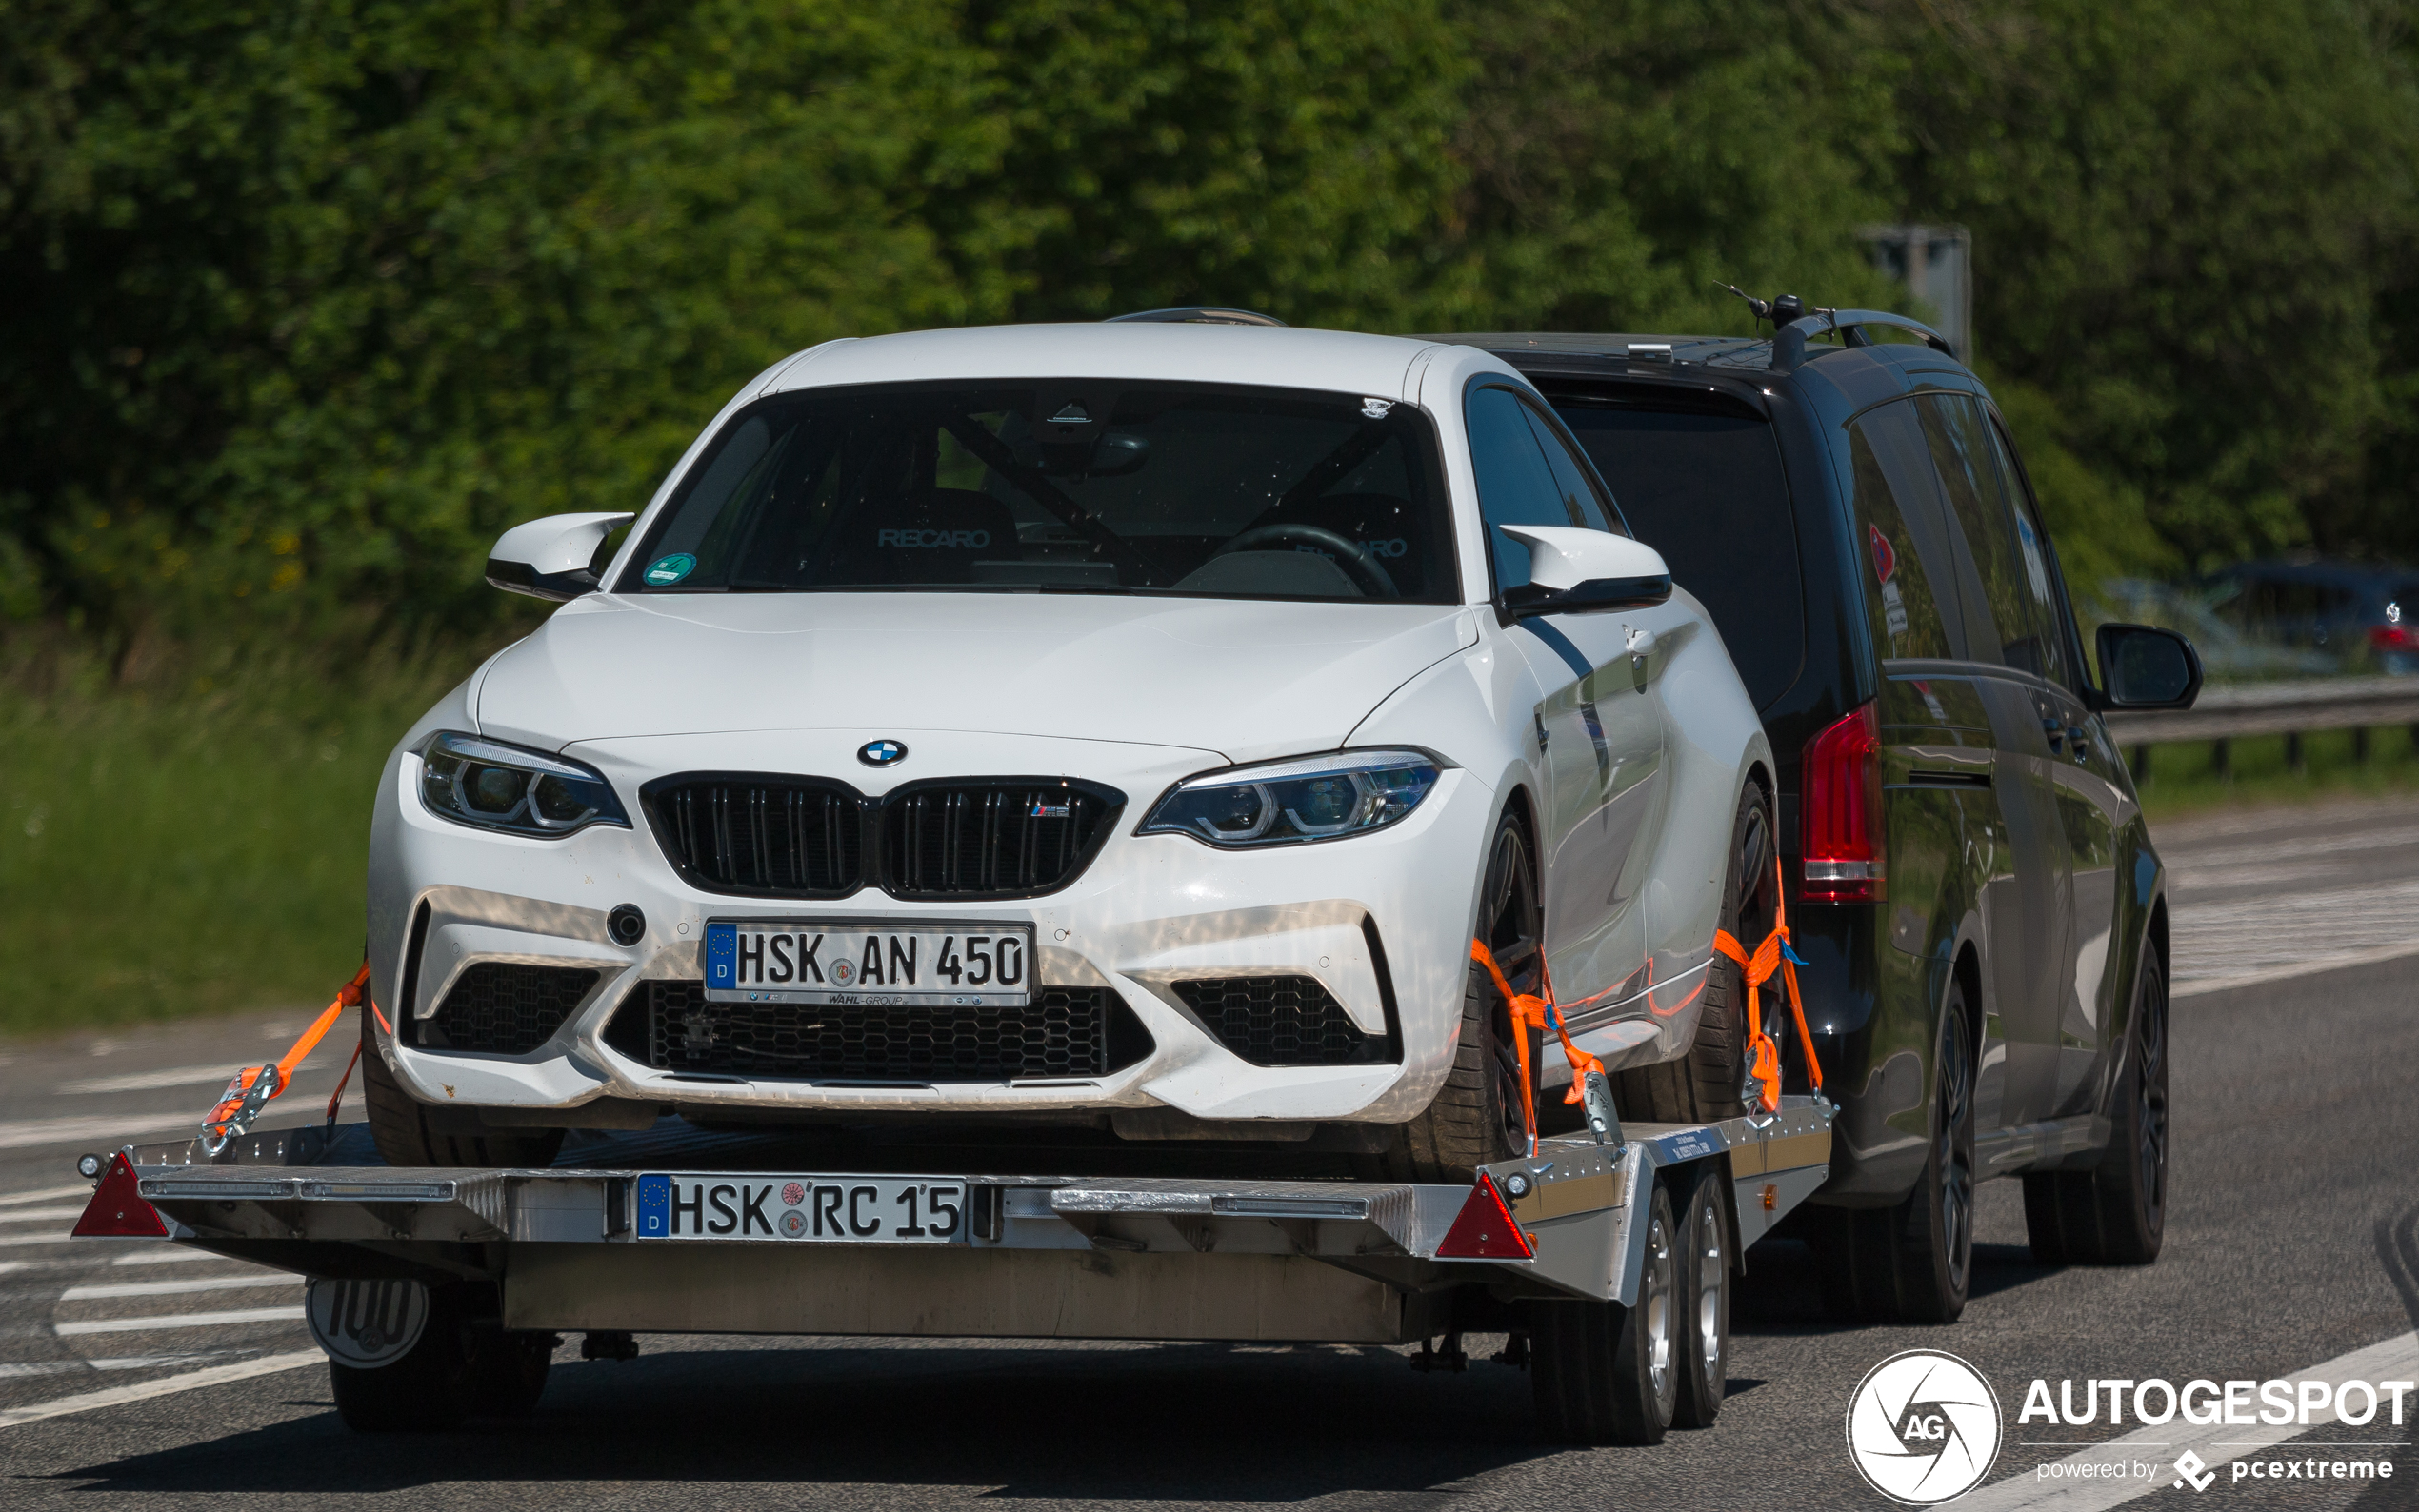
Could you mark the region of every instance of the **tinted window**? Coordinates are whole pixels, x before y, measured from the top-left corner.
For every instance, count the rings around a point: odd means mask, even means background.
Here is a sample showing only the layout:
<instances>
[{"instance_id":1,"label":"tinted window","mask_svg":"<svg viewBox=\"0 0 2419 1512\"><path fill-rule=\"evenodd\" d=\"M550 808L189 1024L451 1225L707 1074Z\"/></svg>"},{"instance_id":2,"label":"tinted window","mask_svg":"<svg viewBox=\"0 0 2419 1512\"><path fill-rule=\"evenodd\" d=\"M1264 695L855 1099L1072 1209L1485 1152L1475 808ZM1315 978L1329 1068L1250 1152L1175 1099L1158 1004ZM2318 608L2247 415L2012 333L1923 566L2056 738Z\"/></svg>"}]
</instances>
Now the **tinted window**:
<instances>
[{"instance_id":1,"label":"tinted window","mask_svg":"<svg viewBox=\"0 0 2419 1512\"><path fill-rule=\"evenodd\" d=\"M1471 390L1465 405L1471 458L1494 564L1498 590L1523 585L1530 581L1529 547L1500 529L1501 525L1531 525L1568 527L1582 524L1556 479L1522 401L1509 389L1488 386Z\"/></svg>"},{"instance_id":2,"label":"tinted window","mask_svg":"<svg viewBox=\"0 0 2419 1512\"><path fill-rule=\"evenodd\" d=\"M1554 478L1557 490L1575 521L1596 530L1612 530L1593 486L1589 482L1586 469L1570 452L1552 425L1544 416L1523 406Z\"/></svg>"},{"instance_id":3,"label":"tinted window","mask_svg":"<svg viewBox=\"0 0 2419 1512\"><path fill-rule=\"evenodd\" d=\"M1706 606L1756 706L1766 707L1794 682L1803 662L1805 636L1800 560L1790 501L1770 425L1760 416L1733 411L1650 408L1577 394L1556 396L1558 412L1607 484L1631 532L1664 555L1677 584Z\"/></svg>"},{"instance_id":4,"label":"tinted window","mask_svg":"<svg viewBox=\"0 0 2419 1512\"><path fill-rule=\"evenodd\" d=\"M1967 396L1933 394L1915 401L1955 530L1975 576L1966 587L1975 602L1966 604L1969 653L1974 660L1996 661L2040 676L2054 676L2048 628L2029 583L2007 498L1979 405Z\"/></svg>"},{"instance_id":5,"label":"tinted window","mask_svg":"<svg viewBox=\"0 0 2419 1512\"><path fill-rule=\"evenodd\" d=\"M1022 590L1458 602L1435 430L1415 407L1287 389L1066 380L813 389L763 400L731 420L687 477L619 585L622 591Z\"/></svg>"},{"instance_id":6,"label":"tinted window","mask_svg":"<svg viewBox=\"0 0 2419 1512\"><path fill-rule=\"evenodd\" d=\"M1864 550L1865 587L1875 647L1883 658L1956 658L1959 648L1947 627L1955 599L1939 591L1949 580L1945 568L1949 557L1921 428L1909 405L1894 404L1869 413L1849 428L1857 527Z\"/></svg>"},{"instance_id":7,"label":"tinted window","mask_svg":"<svg viewBox=\"0 0 2419 1512\"><path fill-rule=\"evenodd\" d=\"M2043 627L2044 674L2074 687L2076 680L2067 663L2067 628L2073 619L2055 568L2053 551L2007 438L1994 422L1987 428L1992 454L2014 524L2026 586L2034 602L2035 618Z\"/></svg>"}]
</instances>

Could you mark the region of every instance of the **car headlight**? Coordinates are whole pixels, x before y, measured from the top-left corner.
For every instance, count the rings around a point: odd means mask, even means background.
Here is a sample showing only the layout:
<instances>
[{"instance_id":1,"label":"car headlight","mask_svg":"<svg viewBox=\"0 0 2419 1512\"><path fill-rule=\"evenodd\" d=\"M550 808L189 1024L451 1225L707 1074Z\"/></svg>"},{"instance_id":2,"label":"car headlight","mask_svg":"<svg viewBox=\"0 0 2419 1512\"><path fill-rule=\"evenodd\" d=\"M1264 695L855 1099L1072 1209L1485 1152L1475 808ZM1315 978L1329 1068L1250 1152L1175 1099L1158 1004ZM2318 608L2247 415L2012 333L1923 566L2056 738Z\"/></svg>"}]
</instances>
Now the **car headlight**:
<instances>
[{"instance_id":1,"label":"car headlight","mask_svg":"<svg viewBox=\"0 0 2419 1512\"><path fill-rule=\"evenodd\" d=\"M416 747L423 766L419 788L424 806L436 815L461 824L526 836L557 838L599 823L630 827L625 809L608 781L597 771L580 763L457 732L439 730Z\"/></svg>"},{"instance_id":2,"label":"car headlight","mask_svg":"<svg viewBox=\"0 0 2419 1512\"><path fill-rule=\"evenodd\" d=\"M1414 749L1385 749L1331 754L1205 774L1180 783L1157 805L1137 832L1178 832L1221 847L1277 846L1337 838L1382 828L1409 815L1435 785L1441 773L1439 761Z\"/></svg>"}]
</instances>

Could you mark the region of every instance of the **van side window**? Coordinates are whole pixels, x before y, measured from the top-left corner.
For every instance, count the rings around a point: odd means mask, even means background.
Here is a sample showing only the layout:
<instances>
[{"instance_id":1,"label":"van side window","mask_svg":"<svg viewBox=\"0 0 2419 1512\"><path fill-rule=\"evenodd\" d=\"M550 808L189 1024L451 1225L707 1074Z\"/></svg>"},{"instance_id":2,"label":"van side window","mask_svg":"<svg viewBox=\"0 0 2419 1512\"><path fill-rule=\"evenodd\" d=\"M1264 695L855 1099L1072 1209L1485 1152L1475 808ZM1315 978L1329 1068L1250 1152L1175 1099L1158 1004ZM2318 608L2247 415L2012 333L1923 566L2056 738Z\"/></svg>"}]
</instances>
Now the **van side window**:
<instances>
[{"instance_id":1,"label":"van side window","mask_svg":"<svg viewBox=\"0 0 2419 1512\"><path fill-rule=\"evenodd\" d=\"M2068 664L2069 633L2074 619L2055 565L2053 547L2040 523L2038 510L2005 432L1994 420L1988 428L1991 449L2013 519L2026 582L2044 630L2045 674L2075 690L2079 681Z\"/></svg>"},{"instance_id":2,"label":"van side window","mask_svg":"<svg viewBox=\"0 0 2419 1512\"><path fill-rule=\"evenodd\" d=\"M2036 598L2018 542L2013 511L1980 407L1970 396L1929 393L1916 401L1951 517L1980 588L1980 604L1968 606L1969 653L1974 660L1996 661L2037 676L2063 679L2064 667L2056 632L2047 615L2046 568L2043 593Z\"/></svg>"},{"instance_id":3,"label":"van side window","mask_svg":"<svg viewBox=\"0 0 2419 1512\"><path fill-rule=\"evenodd\" d=\"M1849 427L1861 574L1876 649L1883 658L1954 659L1959 656L1933 585L1949 581L1938 569L1947 557L1929 481L1915 466L1922 442L1913 416L1903 403L1875 410Z\"/></svg>"},{"instance_id":4,"label":"van side window","mask_svg":"<svg viewBox=\"0 0 2419 1512\"><path fill-rule=\"evenodd\" d=\"M1471 457L1499 591L1530 582L1529 547L1499 529L1502 525L1529 525L1569 527L1584 524L1566 501L1521 399L1507 388L1482 387L1469 391L1465 408Z\"/></svg>"}]
</instances>

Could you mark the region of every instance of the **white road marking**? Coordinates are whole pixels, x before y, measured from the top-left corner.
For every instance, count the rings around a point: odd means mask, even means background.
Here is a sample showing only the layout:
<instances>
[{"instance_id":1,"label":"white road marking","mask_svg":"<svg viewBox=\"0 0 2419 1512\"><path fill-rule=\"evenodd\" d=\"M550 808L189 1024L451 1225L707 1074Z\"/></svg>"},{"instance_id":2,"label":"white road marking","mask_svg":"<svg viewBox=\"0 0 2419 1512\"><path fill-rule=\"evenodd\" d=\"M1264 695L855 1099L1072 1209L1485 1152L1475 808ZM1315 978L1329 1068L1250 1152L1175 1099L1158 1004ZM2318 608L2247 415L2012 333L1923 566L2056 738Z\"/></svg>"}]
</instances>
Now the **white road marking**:
<instances>
[{"instance_id":1,"label":"white road marking","mask_svg":"<svg viewBox=\"0 0 2419 1512\"><path fill-rule=\"evenodd\" d=\"M2175 966L2174 995L2187 996L2317 970L2419 953L2410 919L2419 908L2419 880L2376 885L2359 885L2237 900L2196 906L2180 899L2174 916L2171 954Z\"/></svg>"},{"instance_id":2,"label":"white road marking","mask_svg":"<svg viewBox=\"0 0 2419 1512\"><path fill-rule=\"evenodd\" d=\"M95 1095L162 1089L214 1083L223 1085L240 1069L222 1061L206 1065L195 1065L115 1076L80 1079L60 1084L52 1088L54 1095Z\"/></svg>"},{"instance_id":3,"label":"white road marking","mask_svg":"<svg viewBox=\"0 0 2419 1512\"><path fill-rule=\"evenodd\" d=\"M0 1380L91 1370L118 1371L158 1368L249 1352L240 1350L213 1350L184 1354L81 1359L0 1364Z\"/></svg>"},{"instance_id":4,"label":"white road marking","mask_svg":"<svg viewBox=\"0 0 2419 1512\"><path fill-rule=\"evenodd\" d=\"M88 1197L93 1188L92 1184L80 1182L75 1184L11 1194L0 1199L0 1207L11 1207L36 1202L50 1201L66 1197Z\"/></svg>"},{"instance_id":5,"label":"white road marking","mask_svg":"<svg viewBox=\"0 0 2419 1512\"><path fill-rule=\"evenodd\" d=\"M2032 1468L1972 1492L1953 1503L1964 1512L2100 1512L2173 1484L2180 1477L2173 1465L2189 1450L2215 1470L2336 1421L2332 1410L2311 1410L2309 1425L2189 1424L2179 1419L2107 1441L2056 1462L2069 1466L2145 1460L2158 1467L2154 1476L2100 1479L2043 1478ZM2324 1382L2409 1380L2419 1368L2419 1332L2406 1333L2305 1369L2287 1373L2291 1380Z\"/></svg>"},{"instance_id":6,"label":"white road marking","mask_svg":"<svg viewBox=\"0 0 2419 1512\"><path fill-rule=\"evenodd\" d=\"M74 1117L42 1120L0 1120L0 1150L50 1144L85 1143L101 1144L112 1148L139 1135L175 1130L197 1131L204 1108L181 1114L166 1113Z\"/></svg>"},{"instance_id":7,"label":"white road marking","mask_svg":"<svg viewBox=\"0 0 2419 1512\"><path fill-rule=\"evenodd\" d=\"M2290 834L2271 836L2256 845L2201 850L2177 846L2169 875L2179 879L2206 873L2204 880L2215 883L2242 882L2244 867L2263 878L2276 863L2365 850L2419 845L2419 826L2366 830L2327 837L2308 837Z\"/></svg>"},{"instance_id":8,"label":"white road marking","mask_svg":"<svg viewBox=\"0 0 2419 1512\"><path fill-rule=\"evenodd\" d=\"M126 1332L303 1320L305 1314L302 1306L288 1306L53 1323L54 1333L61 1338L102 1333Z\"/></svg>"},{"instance_id":9,"label":"white road marking","mask_svg":"<svg viewBox=\"0 0 2419 1512\"><path fill-rule=\"evenodd\" d=\"M256 1276L211 1277L162 1282L78 1285L65 1290L60 1296L59 1301L77 1301L143 1296L152 1296L301 1284L304 1277L284 1273L270 1273Z\"/></svg>"},{"instance_id":10,"label":"white road marking","mask_svg":"<svg viewBox=\"0 0 2419 1512\"><path fill-rule=\"evenodd\" d=\"M92 1243L100 1241L77 1238L66 1232L50 1235L15 1235L0 1236L0 1248L14 1248Z\"/></svg>"},{"instance_id":11,"label":"white road marking","mask_svg":"<svg viewBox=\"0 0 2419 1512\"><path fill-rule=\"evenodd\" d=\"M83 1205L50 1208L30 1208L13 1211L0 1212L0 1223L46 1222L62 1219L72 1220L80 1217L85 1210Z\"/></svg>"},{"instance_id":12,"label":"white road marking","mask_svg":"<svg viewBox=\"0 0 2419 1512\"><path fill-rule=\"evenodd\" d=\"M323 1363L327 1357L315 1348L203 1369L183 1375L90 1392L0 1412L0 1428L128 1403L180 1392L214 1386Z\"/></svg>"}]
</instances>

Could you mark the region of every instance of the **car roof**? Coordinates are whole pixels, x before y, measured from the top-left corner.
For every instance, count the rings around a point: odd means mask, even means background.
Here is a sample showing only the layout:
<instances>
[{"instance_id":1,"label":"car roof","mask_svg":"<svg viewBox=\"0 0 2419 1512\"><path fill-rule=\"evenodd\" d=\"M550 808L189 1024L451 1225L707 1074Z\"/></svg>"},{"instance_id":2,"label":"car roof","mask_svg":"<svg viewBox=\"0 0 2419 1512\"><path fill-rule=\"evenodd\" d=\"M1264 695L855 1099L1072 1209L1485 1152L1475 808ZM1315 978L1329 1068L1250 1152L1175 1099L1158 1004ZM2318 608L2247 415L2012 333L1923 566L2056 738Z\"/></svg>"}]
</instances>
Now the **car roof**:
<instances>
[{"instance_id":1,"label":"car roof","mask_svg":"<svg viewBox=\"0 0 2419 1512\"><path fill-rule=\"evenodd\" d=\"M829 386L960 379L1111 379L1182 381L1301 388L1407 399L1407 382L1418 359L1438 345L1422 339L1293 328L1173 323L1070 323L962 328L835 341L799 354L767 384L765 393Z\"/></svg>"},{"instance_id":2,"label":"car roof","mask_svg":"<svg viewBox=\"0 0 2419 1512\"><path fill-rule=\"evenodd\" d=\"M1701 363L1709 367L1769 368L1772 343L1769 337L1637 333L1511 332L1465 332L1426 336L1424 340L1476 347L1507 357L1532 356L1630 360L1630 346L1669 347L1672 362Z\"/></svg>"}]
</instances>

